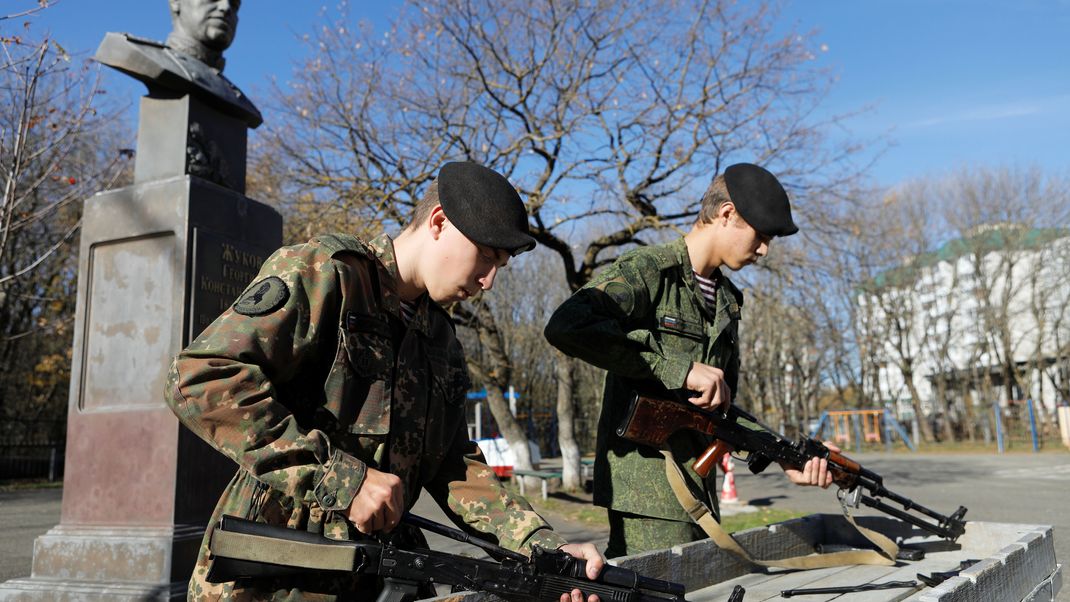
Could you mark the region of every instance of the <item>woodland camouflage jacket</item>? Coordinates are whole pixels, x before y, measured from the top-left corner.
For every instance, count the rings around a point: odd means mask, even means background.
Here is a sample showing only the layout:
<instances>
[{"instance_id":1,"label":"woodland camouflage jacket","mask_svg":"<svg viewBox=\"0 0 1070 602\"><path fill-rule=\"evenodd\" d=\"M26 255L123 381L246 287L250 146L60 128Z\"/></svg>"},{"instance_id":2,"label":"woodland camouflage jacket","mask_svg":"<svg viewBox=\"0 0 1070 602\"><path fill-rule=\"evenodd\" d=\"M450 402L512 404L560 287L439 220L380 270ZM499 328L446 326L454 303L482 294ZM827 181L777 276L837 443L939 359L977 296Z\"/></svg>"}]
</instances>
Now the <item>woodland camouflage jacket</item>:
<instances>
[{"instance_id":1,"label":"woodland camouflage jacket","mask_svg":"<svg viewBox=\"0 0 1070 602\"><path fill-rule=\"evenodd\" d=\"M464 407L469 382L463 352L448 314L423 294L411 322L403 323L396 286L397 272L391 239L383 236L367 244L351 236L324 236L274 253L240 299L174 359L168 379L167 400L183 424L241 466L215 510L212 524L224 513L350 540L359 535L344 518L370 466L400 476L405 488L405 509L411 508L423 488L463 527L511 549L525 550L534 544L553 549L565 543L525 501L510 496L485 464L477 446L468 439ZM256 585L279 599L301 599L300 590L374 594L375 584L291 582ZM203 581L209 564L206 536L191 584L190 597L231 596L241 593L232 585L217 588Z\"/></svg>"}]
</instances>

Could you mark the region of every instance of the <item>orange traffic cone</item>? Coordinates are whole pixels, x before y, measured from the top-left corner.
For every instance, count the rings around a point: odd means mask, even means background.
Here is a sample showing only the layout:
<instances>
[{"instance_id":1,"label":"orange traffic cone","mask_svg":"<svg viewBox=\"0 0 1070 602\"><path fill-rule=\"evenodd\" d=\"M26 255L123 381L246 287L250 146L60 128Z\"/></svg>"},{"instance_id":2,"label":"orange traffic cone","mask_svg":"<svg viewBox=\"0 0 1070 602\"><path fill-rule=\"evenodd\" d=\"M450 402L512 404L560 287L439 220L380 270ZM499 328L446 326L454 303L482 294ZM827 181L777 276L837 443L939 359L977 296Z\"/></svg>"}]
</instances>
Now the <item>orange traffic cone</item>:
<instances>
[{"instance_id":1,"label":"orange traffic cone","mask_svg":"<svg viewBox=\"0 0 1070 602\"><path fill-rule=\"evenodd\" d=\"M732 458L729 454L725 454L721 460L721 466L724 472L724 476L721 495L720 502L730 504L740 503L738 497L735 484Z\"/></svg>"}]
</instances>

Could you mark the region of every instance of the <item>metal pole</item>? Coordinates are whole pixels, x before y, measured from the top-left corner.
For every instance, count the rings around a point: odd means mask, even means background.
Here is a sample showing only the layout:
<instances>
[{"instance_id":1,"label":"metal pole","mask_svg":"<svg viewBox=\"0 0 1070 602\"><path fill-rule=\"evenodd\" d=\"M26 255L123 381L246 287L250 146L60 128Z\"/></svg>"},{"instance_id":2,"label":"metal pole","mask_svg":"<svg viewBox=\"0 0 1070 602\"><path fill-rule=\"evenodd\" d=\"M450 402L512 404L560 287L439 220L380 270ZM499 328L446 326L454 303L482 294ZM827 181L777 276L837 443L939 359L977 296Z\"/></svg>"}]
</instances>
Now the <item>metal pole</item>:
<instances>
[{"instance_id":1,"label":"metal pole","mask_svg":"<svg viewBox=\"0 0 1070 602\"><path fill-rule=\"evenodd\" d=\"M994 410L996 433L998 451L1000 454L1004 453L1004 444L1002 423L1000 413L999 403L998 401L994 403Z\"/></svg>"},{"instance_id":2,"label":"metal pole","mask_svg":"<svg viewBox=\"0 0 1070 602\"><path fill-rule=\"evenodd\" d=\"M854 433L856 440L856 453L862 453L862 442L863 438L860 426L860 418L857 413L853 413L850 415Z\"/></svg>"},{"instance_id":3,"label":"metal pole","mask_svg":"<svg viewBox=\"0 0 1070 602\"><path fill-rule=\"evenodd\" d=\"M477 402L474 407L475 413L475 439L482 439L482 402Z\"/></svg>"},{"instance_id":4,"label":"metal pole","mask_svg":"<svg viewBox=\"0 0 1070 602\"><path fill-rule=\"evenodd\" d=\"M1038 435L1034 407L1031 398L1027 400L1032 440L1033 450L1035 453L1039 451Z\"/></svg>"},{"instance_id":5,"label":"metal pole","mask_svg":"<svg viewBox=\"0 0 1070 602\"><path fill-rule=\"evenodd\" d=\"M57 451L54 445L50 450L49 474L48 478L49 482L55 481L56 465Z\"/></svg>"},{"instance_id":6,"label":"metal pole","mask_svg":"<svg viewBox=\"0 0 1070 602\"><path fill-rule=\"evenodd\" d=\"M517 415L517 408L515 392L514 388L511 384L508 388L509 402L510 411L514 417Z\"/></svg>"},{"instance_id":7,"label":"metal pole","mask_svg":"<svg viewBox=\"0 0 1070 602\"><path fill-rule=\"evenodd\" d=\"M890 422L891 416L889 410L885 409L882 415L881 423L883 427L886 450L889 454L892 450L892 445L891 441L892 437L892 432Z\"/></svg>"}]
</instances>

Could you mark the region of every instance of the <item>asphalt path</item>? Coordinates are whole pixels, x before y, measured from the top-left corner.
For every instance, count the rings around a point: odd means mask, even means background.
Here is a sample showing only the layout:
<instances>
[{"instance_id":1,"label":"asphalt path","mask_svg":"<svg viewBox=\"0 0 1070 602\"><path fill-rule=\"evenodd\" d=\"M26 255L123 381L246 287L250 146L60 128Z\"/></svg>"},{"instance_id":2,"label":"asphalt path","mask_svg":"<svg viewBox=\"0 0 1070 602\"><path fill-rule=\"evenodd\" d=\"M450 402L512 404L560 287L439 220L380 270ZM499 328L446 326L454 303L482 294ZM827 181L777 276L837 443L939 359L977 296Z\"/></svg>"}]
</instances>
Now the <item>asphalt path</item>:
<instances>
[{"instance_id":1,"label":"asphalt path","mask_svg":"<svg viewBox=\"0 0 1070 602\"><path fill-rule=\"evenodd\" d=\"M1065 565L1070 556L1070 453L1019 453L1000 455L952 454L850 454L851 458L883 476L887 488L941 513L950 514L960 505L968 507L967 520L1053 525L1057 561ZM0 492L0 577L0 581L30 575L33 540L59 522L61 489ZM835 513L840 510L834 491L793 486L775 467L760 475L751 475L742 464L736 462L736 482L738 497L752 505L819 513ZM593 541L603 548L606 534L554 515L550 520L570 541ZM431 535L431 544L433 548L477 556L482 554L469 545ZM444 515L425 495L413 511L436 521L446 522ZM1070 584L1065 584L1058 601L1070 602ZM855 513L863 515L874 511L862 507Z\"/></svg>"}]
</instances>

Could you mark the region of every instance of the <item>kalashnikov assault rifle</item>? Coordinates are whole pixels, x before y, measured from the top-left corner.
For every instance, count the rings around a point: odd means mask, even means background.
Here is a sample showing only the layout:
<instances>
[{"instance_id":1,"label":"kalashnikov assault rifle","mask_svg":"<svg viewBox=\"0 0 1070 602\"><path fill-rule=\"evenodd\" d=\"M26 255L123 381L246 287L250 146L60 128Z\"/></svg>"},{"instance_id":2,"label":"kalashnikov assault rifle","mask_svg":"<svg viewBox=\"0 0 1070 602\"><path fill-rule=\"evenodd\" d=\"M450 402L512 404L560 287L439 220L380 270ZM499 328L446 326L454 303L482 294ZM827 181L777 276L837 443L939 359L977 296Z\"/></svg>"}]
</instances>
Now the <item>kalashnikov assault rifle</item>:
<instances>
[{"instance_id":1,"label":"kalashnikov assault rifle","mask_svg":"<svg viewBox=\"0 0 1070 602\"><path fill-rule=\"evenodd\" d=\"M655 398L639 394L634 399L624 420L617 430L619 436L634 442L658 448L675 432L686 429L714 436L715 441L691 466L704 479L726 453L746 452L745 462L752 473L757 474L765 470L774 461L787 468L802 469L807 461L814 457L826 458L842 503L856 507L860 503L890 515L953 542L964 532L966 508L961 506L950 516L945 516L885 488L882 477L840 453L834 452L820 442L806 437L791 441L763 424L750 413L731 405L726 412L703 410L685 401ZM737 423L741 419L752 422L761 429L752 429ZM902 509L888 505L880 497L896 502ZM932 519L932 522L908 512L915 511Z\"/></svg>"},{"instance_id":2,"label":"kalashnikov assault rifle","mask_svg":"<svg viewBox=\"0 0 1070 602\"><path fill-rule=\"evenodd\" d=\"M409 602L417 597L422 586L438 583L452 586L454 591L485 591L506 599L546 602L556 602L562 594L579 588L585 597L596 593L604 602L686 602L682 584L645 577L631 570L606 565L596 581L588 580L585 573L586 562L559 551L548 551L536 546L530 557L469 536L463 532L412 514L405 514L401 522L483 548L500 561L483 560L423 549L404 549L394 544L388 535L380 540L338 541L313 533L259 523L224 515L213 532L209 545L213 559L207 580L216 583L245 578L273 578L334 571L378 575L385 581L377 602Z\"/></svg>"}]
</instances>

